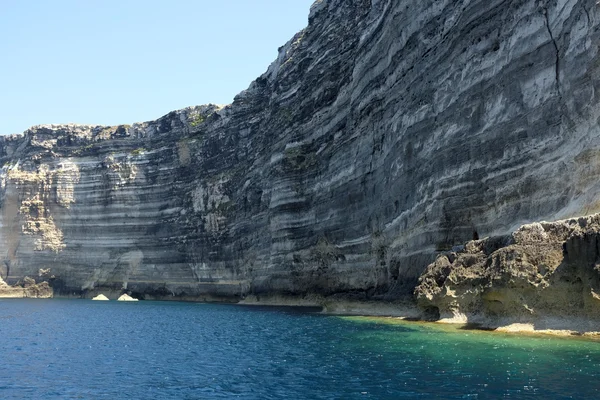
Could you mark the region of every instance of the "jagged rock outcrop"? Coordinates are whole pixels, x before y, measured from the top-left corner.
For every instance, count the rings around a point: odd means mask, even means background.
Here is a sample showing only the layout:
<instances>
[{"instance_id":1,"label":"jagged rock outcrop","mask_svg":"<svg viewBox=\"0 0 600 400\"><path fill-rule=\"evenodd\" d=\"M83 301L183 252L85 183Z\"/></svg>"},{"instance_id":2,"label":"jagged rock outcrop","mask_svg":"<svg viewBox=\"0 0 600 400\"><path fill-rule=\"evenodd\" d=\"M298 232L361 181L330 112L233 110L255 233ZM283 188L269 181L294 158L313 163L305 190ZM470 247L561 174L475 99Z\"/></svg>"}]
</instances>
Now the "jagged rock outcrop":
<instances>
[{"instance_id":1,"label":"jagged rock outcrop","mask_svg":"<svg viewBox=\"0 0 600 400\"><path fill-rule=\"evenodd\" d=\"M129 292L138 298L237 299L250 294L345 296L361 299L395 299L411 296L419 276L438 253L470 239L508 233L524 222L589 214L600 210L600 173L599 36L600 12L594 0L319 0L311 7L308 26L280 49L278 59L230 105L193 107L171 113L153 122L115 127L60 125L35 126L21 135L0 138L0 210L0 254L4 255L0 275L12 284L43 267L54 271L53 288L58 295Z\"/></svg>"},{"instance_id":2,"label":"jagged rock outcrop","mask_svg":"<svg viewBox=\"0 0 600 400\"><path fill-rule=\"evenodd\" d=\"M0 278L0 298L20 298L24 297L23 294L23 289L19 287L12 287L8 285Z\"/></svg>"},{"instance_id":3,"label":"jagged rock outcrop","mask_svg":"<svg viewBox=\"0 0 600 400\"><path fill-rule=\"evenodd\" d=\"M444 319L482 323L489 325L536 321L545 327L566 329L577 318L587 321L592 325L582 330L600 330L598 323L600 315L600 213L593 216L554 222L544 222L524 225L511 235L468 242L462 249L441 255L428 267L415 291L420 306L433 319ZM564 323L565 317L570 319Z\"/></svg>"},{"instance_id":4,"label":"jagged rock outcrop","mask_svg":"<svg viewBox=\"0 0 600 400\"><path fill-rule=\"evenodd\" d=\"M53 290L47 281L36 282L33 278L25 277L18 285L10 286L0 277L0 298L49 298L53 297Z\"/></svg>"}]
</instances>

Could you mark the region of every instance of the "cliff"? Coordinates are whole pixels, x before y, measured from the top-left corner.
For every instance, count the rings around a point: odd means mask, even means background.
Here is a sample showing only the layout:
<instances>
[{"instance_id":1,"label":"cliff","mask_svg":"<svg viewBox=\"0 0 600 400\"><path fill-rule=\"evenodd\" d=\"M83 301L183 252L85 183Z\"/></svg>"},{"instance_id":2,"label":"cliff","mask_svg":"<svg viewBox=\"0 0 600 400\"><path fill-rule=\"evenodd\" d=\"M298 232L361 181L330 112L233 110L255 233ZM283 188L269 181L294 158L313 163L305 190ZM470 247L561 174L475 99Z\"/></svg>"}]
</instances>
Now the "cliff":
<instances>
[{"instance_id":1,"label":"cliff","mask_svg":"<svg viewBox=\"0 0 600 400\"><path fill-rule=\"evenodd\" d=\"M172 112L155 121L114 127L61 125L36 126L20 135L0 138L0 254L4 256L0 274L11 285L43 268L55 275L51 285L57 295L91 296L101 291L116 297L122 292L145 298L216 299L236 301L248 295L323 296L384 300L410 299L419 277L439 253L473 238L508 234L524 223L600 212L600 126L596 88L600 85L599 9L594 0L434 0L318 0L311 8L308 26L280 48L277 60L227 107L207 105Z\"/></svg>"}]
</instances>

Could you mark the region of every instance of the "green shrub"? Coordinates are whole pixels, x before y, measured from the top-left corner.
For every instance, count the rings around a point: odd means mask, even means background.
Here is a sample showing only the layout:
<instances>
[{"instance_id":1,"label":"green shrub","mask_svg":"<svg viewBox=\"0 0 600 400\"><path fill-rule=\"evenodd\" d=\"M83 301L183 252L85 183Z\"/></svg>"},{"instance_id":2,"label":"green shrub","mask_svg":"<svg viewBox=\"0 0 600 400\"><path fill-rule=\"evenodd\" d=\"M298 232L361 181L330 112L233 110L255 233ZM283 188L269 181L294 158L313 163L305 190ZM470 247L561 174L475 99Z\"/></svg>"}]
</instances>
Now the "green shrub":
<instances>
[{"instance_id":1,"label":"green shrub","mask_svg":"<svg viewBox=\"0 0 600 400\"><path fill-rule=\"evenodd\" d=\"M196 127L205 122L205 120L204 116L200 115L197 115L191 119L190 122L190 126L195 127Z\"/></svg>"}]
</instances>

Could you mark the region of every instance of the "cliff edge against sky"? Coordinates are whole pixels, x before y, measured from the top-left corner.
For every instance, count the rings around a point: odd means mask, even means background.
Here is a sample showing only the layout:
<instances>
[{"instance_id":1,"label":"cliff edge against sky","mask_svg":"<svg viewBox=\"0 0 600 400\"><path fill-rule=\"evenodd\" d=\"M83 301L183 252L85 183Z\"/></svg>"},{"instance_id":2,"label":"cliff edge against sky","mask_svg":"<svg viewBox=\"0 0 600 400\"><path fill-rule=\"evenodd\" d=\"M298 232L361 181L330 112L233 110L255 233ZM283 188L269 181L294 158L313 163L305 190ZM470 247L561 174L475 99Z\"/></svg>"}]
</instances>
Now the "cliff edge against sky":
<instances>
[{"instance_id":1,"label":"cliff edge against sky","mask_svg":"<svg viewBox=\"0 0 600 400\"><path fill-rule=\"evenodd\" d=\"M0 277L13 284L43 268L51 268L55 294L88 296L99 291L132 294L149 298L216 299L236 300L249 295L311 295L388 300L411 298L419 277L438 254L472 239L508 234L523 223L591 214L600 210L600 107L596 94L600 83L599 10L594 0L461 0L320 0L311 7L308 26L280 48L277 60L227 107L201 106L175 111L153 122L113 127L62 125L35 126L21 135L0 137L1 177Z\"/></svg>"}]
</instances>

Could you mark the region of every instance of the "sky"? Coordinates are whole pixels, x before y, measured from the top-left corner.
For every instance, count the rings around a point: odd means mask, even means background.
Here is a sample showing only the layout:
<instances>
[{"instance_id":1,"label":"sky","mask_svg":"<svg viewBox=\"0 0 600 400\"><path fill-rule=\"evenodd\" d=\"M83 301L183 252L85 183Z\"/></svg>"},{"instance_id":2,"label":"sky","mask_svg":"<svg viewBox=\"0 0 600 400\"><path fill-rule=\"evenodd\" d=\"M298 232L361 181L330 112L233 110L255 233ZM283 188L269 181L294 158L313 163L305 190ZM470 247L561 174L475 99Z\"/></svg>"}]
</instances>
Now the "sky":
<instances>
[{"instance_id":1,"label":"sky","mask_svg":"<svg viewBox=\"0 0 600 400\"><path fill-rule=\"evenodd\" d=\"M261 75L277 57L277 49L307 25L309 10L313 0L15 0L0 0L0 134L19 133L36 124L71 123L114 125L153 120L173 110L206 103L225 104L231 103L235 95L248 87L252 80Z\"/></svg>"}]
</instances>

